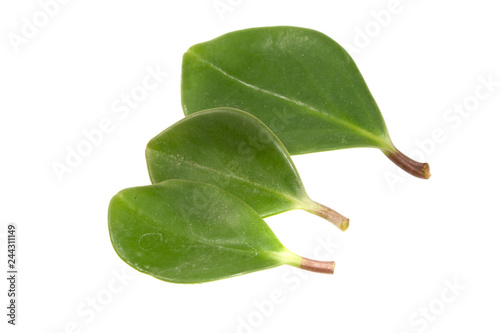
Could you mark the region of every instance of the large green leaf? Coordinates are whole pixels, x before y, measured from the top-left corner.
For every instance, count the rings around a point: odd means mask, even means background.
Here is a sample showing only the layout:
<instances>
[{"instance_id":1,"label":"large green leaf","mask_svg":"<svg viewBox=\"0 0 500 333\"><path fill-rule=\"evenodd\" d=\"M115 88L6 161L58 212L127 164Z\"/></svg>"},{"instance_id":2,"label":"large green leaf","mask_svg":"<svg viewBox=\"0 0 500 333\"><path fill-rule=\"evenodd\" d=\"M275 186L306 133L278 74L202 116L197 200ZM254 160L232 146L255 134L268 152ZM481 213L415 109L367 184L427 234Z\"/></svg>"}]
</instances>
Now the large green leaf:
<instances>
[{"instance_id":1,"label":"large green leaf","mask_svg":"<svg viewBox=\"0 0 500 333\"><path fill-rule=\"evenodd\" d=\"M186 115L205 109L224 106L238 108L257 116L274 131L292 155L354 147L373 147L381 149L390 159L412 175L423 178L430 177L428 164L411 160L396 149L391 141L379 109L357 67L347 52L333 40L322 33L309 29L293 27L267 27L242 30L229 33L207 42L192 46L184 55L182 73L182 104Z\"/></svg>"},{"instance_id":2,"label":"large green leaf","mask_svg":"<svg viewBox=\"0 0 500 333\"><path fill-rule=\"evenodd\" d=\"M109 208L108 224L111 240L117 254L127 263L134 268L162 280L179 283L197 283L220 279L286 264L317 272L333 273L334 262L321 262L303 258L292 253L283 246L260 216L248 205L233 195L213 185L182 180L169 180L158 184L122 190L112 198Z\"/></svg>"},{"instance_id":3,"label":"large green leaf","mask_svg":"<svg viewBox=\"0 0 500 333\"><path fill-rule=\"evenodd\" d=\"M146 155L151 182L156 183L169 179L183 179L208 183L218 186L239 197L264 217L294 209L302 209L327 219L342 230L347 230L349 220L343 216L325 206L312 201L306 193L297 171L286 149L272 131L262 122L248 113L230 108L220 108L204 111L188 116L170 127L151 140L147 146Z\"/></svg>"}]
</instances>

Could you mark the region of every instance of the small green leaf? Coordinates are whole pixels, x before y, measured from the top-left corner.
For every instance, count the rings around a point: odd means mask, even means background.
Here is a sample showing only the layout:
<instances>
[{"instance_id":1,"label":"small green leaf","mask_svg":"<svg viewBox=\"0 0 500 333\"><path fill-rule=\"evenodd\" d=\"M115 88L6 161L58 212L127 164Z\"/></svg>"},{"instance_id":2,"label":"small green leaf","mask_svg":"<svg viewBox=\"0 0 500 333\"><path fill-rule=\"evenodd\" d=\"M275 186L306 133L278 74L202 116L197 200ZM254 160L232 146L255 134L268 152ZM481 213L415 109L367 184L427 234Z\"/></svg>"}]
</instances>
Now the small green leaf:
<instances>
[{"instance_id":1,"label":"small green leaf","mask_svg":"<svg viewBox=\"0 0 500 333\"><path fill-rule=\"evenodd\" d=\"M184 55L182 73L182 104L186 115L202 110L221 106L234 107L252 113L270 127L280 139L292 155L354 147L373 147L381 149L393 162L414 176L427 179L430 175L428 165L411 160L396 149L390 138L382 115L355 63L346 51L334 41L322 33L309 29L293 27L266 27L242 30L229 33L207 42L192 46Z\"/></svg>"},{"instance_id":2,"label":"small green leaf","mask_svg":"<svg viewBox=\"0 0 500 333\"><path fill-rule=\"evenodd\" d=\"M158 184L122 190L112 198L109 208L108 223L111 241L116 252L124 261L137 270L165 281L179 283L198 283L216 280L286 264L308 270L325 273L333 273L334 262L324 262L303 258L292 253L283 246L260 216L248 205L233 195L213 185L181 180L169 180Z\"/></svg>"},{"instance_id":3,"label":"small green leaf","mask_svg":"<svg viewBox=\"0 0 500 333\"><path fill-rule=\"evenodd\" d=\"M327 207L312 201L306 193L297 171L287 151L272 131L258 119L246 112L229 108L220 108L204 111L188 116L170 127L151 140L147 145L146 156L151 182L156 183L169 179L183 179L213 184L226 190L243 200L264 217L294 209L302 209L327 219L342 230L346 230L349 224L348 219Z\"/></svg>"}]
</instances>

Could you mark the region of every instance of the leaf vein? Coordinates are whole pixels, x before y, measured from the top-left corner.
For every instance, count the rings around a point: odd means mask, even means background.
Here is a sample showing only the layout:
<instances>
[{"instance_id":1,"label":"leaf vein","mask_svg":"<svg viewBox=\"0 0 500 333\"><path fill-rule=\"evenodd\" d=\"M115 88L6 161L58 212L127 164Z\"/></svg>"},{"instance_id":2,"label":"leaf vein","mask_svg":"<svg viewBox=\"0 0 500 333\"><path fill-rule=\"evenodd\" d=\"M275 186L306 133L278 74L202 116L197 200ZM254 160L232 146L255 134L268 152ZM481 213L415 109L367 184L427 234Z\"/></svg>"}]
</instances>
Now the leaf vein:
<instances>
[{"instance_id":1,"label":"leaf vein","mask_svg":"<svg viewBox=\"0 0 500 333\"><path fill-rule=\"evenodd\" d=\"M249 179L236 175L232 173L226 173L220 170L204 165L198 163L194 161L181 158L178 158L177 156L169 154L163 151L152 148L149 148L167 157L182 163L190 165L192 167L211 172L237 180L243 183L249 184L256 187L266 191L282 197L302 207L303 205L299 200L282 192L280 192L263 184L252 181Z\"/></svg>"},{"instance_id":2,"label":"leaf vein","mask_svg":"<svg viewBox=\"0 0 500 333\"><path fill-rule=\"evenodd\" d=\"M335 117L329 114L325 113L306 103L300 101L274 92L269 90L258 87L242 80L228 73L219 67L192 51L188 49L188 52L194 55L198 60L212 68L220 73L224 76L245 86L256 91L275 97L296 105L307 109L316 113L320 116L329 120L336 123L349 128L368 138L377 142L383 146L387 145L381 141L377 136L354 124L345 120Z\"/></svg>"}]
</instances>

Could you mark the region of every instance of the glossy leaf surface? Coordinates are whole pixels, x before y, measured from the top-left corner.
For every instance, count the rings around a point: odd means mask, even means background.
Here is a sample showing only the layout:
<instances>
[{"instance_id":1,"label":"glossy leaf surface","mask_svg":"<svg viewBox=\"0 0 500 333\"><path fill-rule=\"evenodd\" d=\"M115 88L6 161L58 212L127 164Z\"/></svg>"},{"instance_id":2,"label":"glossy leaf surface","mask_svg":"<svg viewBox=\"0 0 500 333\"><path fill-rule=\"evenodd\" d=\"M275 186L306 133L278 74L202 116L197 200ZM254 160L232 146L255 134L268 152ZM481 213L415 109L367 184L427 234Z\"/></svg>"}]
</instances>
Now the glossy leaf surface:
<instances>
[{"instance_id":1,"label":"glossy leaf surface","mask_svg":"<svg viewBox=\"0 0 500 333\"><path fill-rule=\"evenodd\" d=\"M272 131L257 118L245 112L229 108L219 108L204 111L188 116L159 134L148 143L146 153L148 168L152 183L156 183L169 179L182 179L210 183L226 190L239 197L264 217L294 209L303 209L327 219L342 230L348 228L348 219L332 210L311 200L307 195L298 173L286 149Z\"/></svg>"},{"instance_id":2,"label":"glossy leaf surface","mask_svg":"<svg viewBox=\"0 0 500 333\"><path fill-rule=\"evenodd\" d=\"M299 257L286 249L259 215L248 205L233 195L212 185L182 180L170 180L158 184L122 190L112 198L109 207L108 223L111 240L114 248L118 255L133 268L162 280L179 283L197 283L215 280L286 264L318 272L333 273L334 262L320 262Z\"/></svg>"},{"instance_id":3,"label":"glossy leaf surface","mask_svg":"<svg viewBox=\"0 0 500 333\"><path fill-rule=\"evenodd\" d=\"M381 149L389 158L408 172L418 177L426 178L430 176L428 165L411 160L396 149L391 141L382 115L355 63L346 51L328 36L313 30L294 27L266 27L242 30L229 33L213 40L192 46L184 55L182 73L182 104L186 115L205 109L224 106L238 108L251 113L268 125L277 135L292 155L354 147L373 147Z\"/></svg>"}]
</instances>

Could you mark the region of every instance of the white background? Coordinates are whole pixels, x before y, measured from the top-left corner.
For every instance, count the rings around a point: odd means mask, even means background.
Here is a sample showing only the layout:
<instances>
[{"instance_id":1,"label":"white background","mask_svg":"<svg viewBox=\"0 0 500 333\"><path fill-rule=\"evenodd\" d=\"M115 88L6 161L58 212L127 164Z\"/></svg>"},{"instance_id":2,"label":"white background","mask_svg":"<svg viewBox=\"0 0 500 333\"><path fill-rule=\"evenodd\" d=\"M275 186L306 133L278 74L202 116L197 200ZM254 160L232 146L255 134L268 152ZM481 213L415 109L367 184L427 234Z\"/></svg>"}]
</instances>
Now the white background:
<instances>
[{"instance_id":1,"label":"white background","mask_svg":"<svg viewBox=\"0 0 500 333\"><path fill-rule=\"evenodd\" d=\"M220 0L227 10L217 12L214 0L184 1L67 1L44 23L39 1L3 1L0 7L0 127L1 161L0 184L1 270L6 272L6 225L12 221L18 225L18 326L6 325L7 286L5 277L0 284L1 330L25 332L299 332L306 330L320 332L499 332L500 271L498 267L500 248L498 131L500 98L499 7L491 0L461 1L401 0L394 5L390 0L364 1L306 1ZM113 251L107 229L107 206L111 197L122 188L149 183L144 154L147 141L183 116L180 103L180 74L182 54L192 45L237 29L272 25L294 25L320 30L350 50L381 109L395 145L403 152L428 160L433 176L427 181L400 176L396 167L376 149L352 149L293 157L310 197L351 217L351 227L344 234L314 215L296 211L266 219L285 245L299 255L337 261L334 276L302 272L287 266L200 285L179 285L162 282L129 268ZM114 125L92 151L59 179L53 168L54 163L64 163L69 149L74 149L86 139L83 132L96 129L105 118ZM129 114L112 112L123 94L131 94L148 74L147 67L169 73ZM25 38L23 28L34 16L41 28ZM25 39L17 46L12 41L14 36ZM464 108L462 117L452 108ZM487 87L481 80L497 82Z\"/></svg>"}]
</instances>

